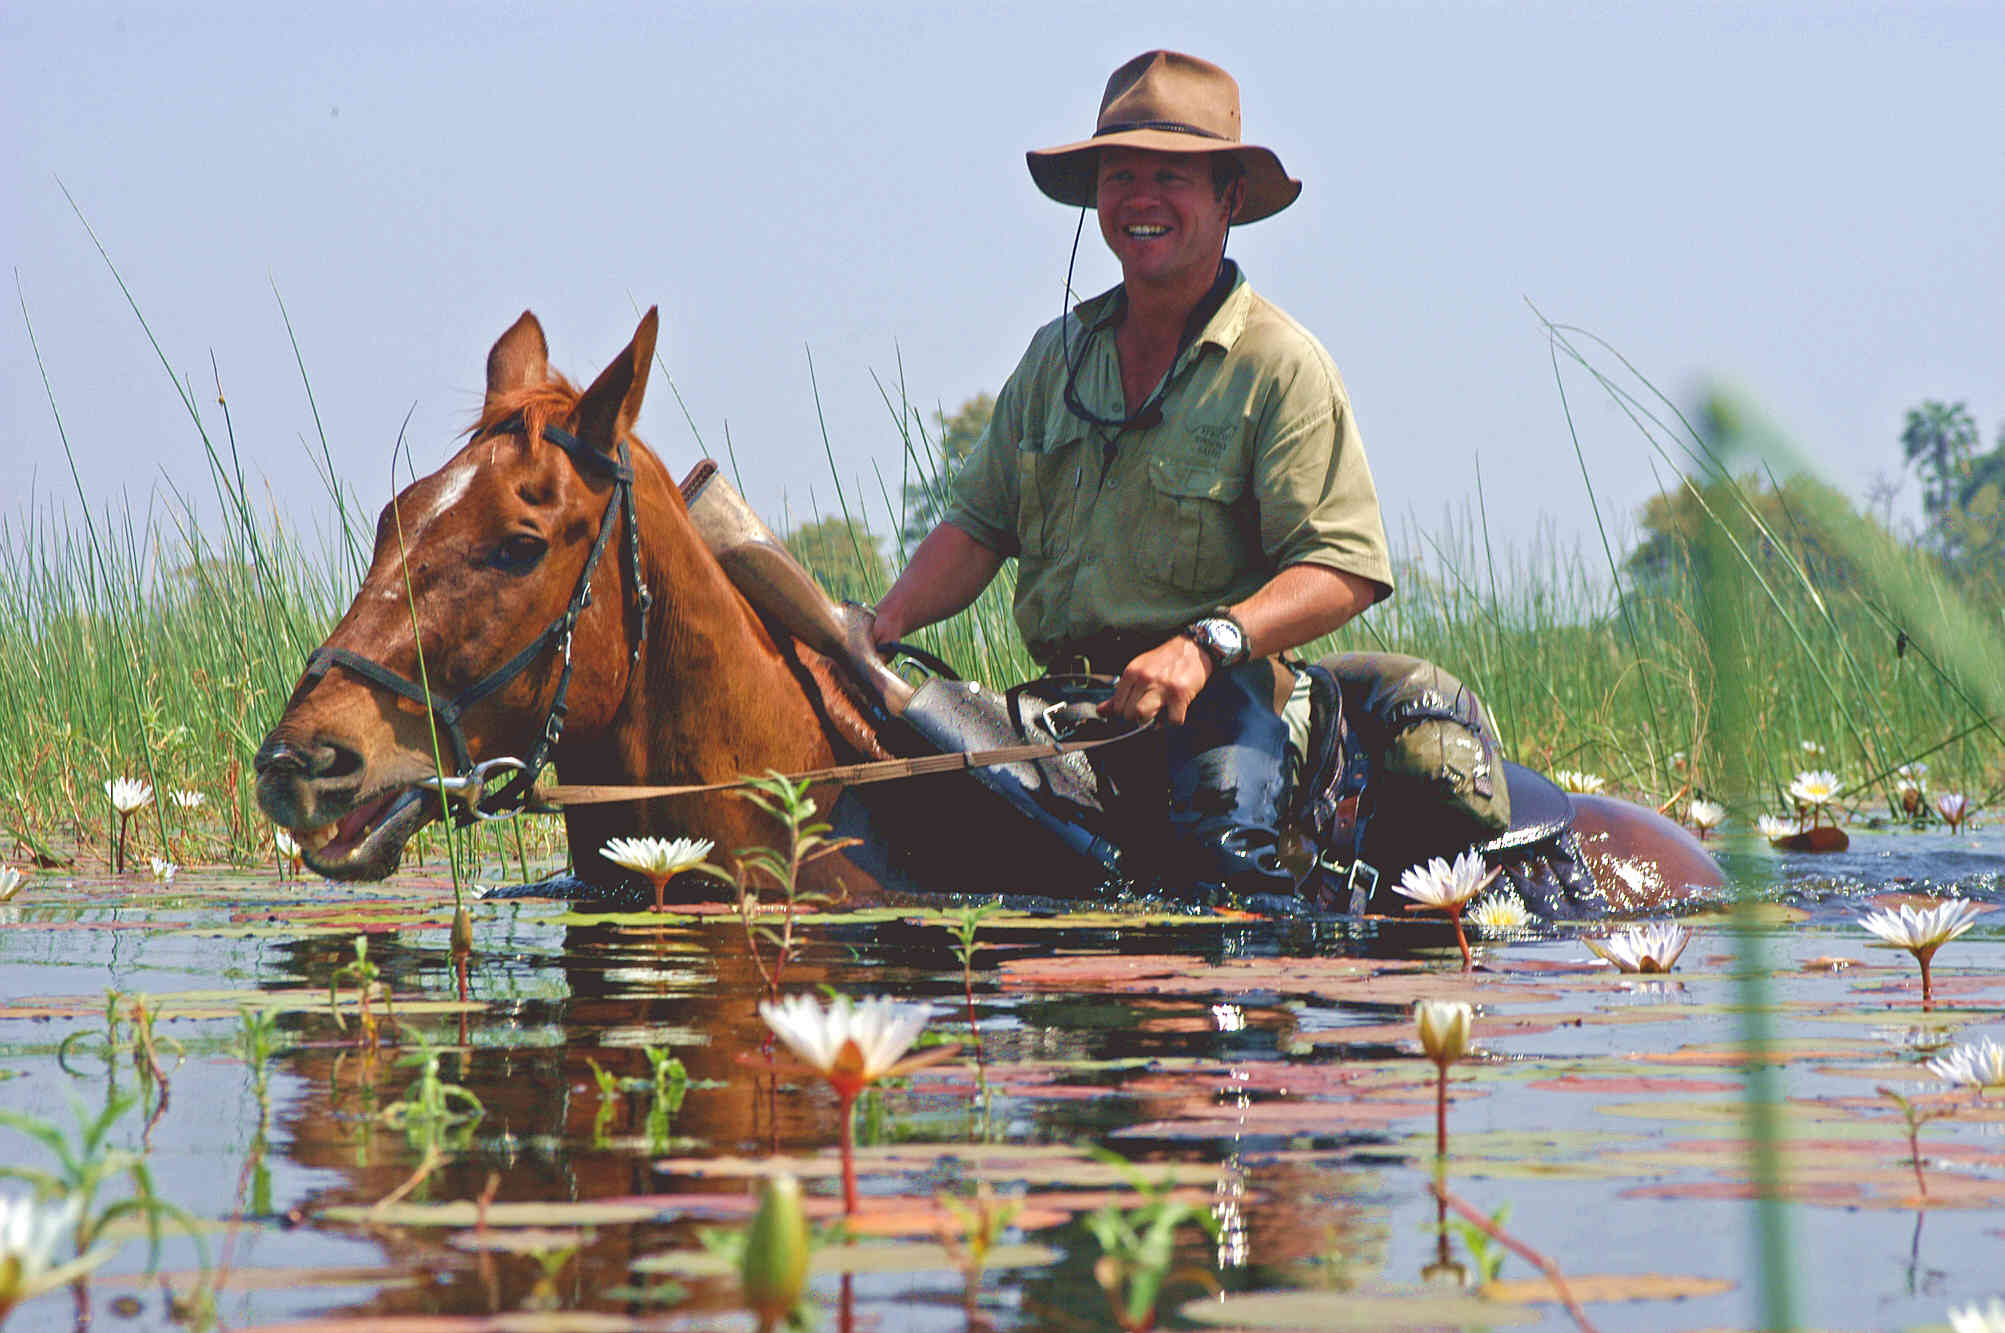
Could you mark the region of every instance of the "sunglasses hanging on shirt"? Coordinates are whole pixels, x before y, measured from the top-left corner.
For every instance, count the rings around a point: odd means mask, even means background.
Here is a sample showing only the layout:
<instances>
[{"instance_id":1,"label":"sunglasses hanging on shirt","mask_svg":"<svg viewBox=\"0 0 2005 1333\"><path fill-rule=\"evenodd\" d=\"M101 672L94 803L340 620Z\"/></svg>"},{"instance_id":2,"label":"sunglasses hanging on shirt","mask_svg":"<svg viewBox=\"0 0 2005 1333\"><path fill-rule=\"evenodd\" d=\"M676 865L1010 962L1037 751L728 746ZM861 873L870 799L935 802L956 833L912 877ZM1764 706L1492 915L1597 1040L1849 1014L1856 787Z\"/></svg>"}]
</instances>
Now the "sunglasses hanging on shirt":
<instances>
[{"instance_id":1,"label":"sunglasses hanging on shirt","mask_svg":"<svg viewBox=\"0 0 2005 1333\"><path fill-rule=\"evenodd\" d=\"M1094 412L1081 401L1075 381L1096 334L1119 325L1126 312L1126 290L1118 291L1107 314L1087 330L1076 356L1069 345L1070 301L1072 294L1072 276L1087 209L1082 207L1067 270L1064 295L1069 307L1061 311L1061 341L1067 368L1062 394L1064 405L1074 416L1090 424L1119 433L1131 429L1151 429L1162 422L1162 408L1174 371L1175 363L1140 406L1123 417L1107 417ZM1176 360L1180 359L1224 301L1238 278L1236 264L1222 256L1215 281L1191 313L1180 337Z\"/></svg>"}]
</instances>

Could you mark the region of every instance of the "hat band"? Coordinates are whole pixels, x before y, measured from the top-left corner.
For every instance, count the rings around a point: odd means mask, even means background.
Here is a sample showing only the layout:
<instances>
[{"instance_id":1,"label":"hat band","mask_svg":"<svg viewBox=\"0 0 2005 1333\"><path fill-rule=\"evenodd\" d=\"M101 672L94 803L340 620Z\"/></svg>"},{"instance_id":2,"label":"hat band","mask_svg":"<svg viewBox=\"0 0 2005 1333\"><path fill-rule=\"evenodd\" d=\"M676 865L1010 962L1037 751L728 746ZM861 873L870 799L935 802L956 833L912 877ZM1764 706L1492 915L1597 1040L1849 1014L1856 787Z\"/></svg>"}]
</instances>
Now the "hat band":
<instances>
[{"instance_id":1,"label":"hat band","mask_svg":"<svg viewBox=\"0 0 2005 1333\"><path fill-rule=\"evenodd\" d=\"M1227 136L1183 122L1158 120L1150 121L1126 122L1104 125L1096 129L1094 137L1098 138L1121 133L1149 130L1172 132L1225 141Z\"/></svg>"}]
</instances>

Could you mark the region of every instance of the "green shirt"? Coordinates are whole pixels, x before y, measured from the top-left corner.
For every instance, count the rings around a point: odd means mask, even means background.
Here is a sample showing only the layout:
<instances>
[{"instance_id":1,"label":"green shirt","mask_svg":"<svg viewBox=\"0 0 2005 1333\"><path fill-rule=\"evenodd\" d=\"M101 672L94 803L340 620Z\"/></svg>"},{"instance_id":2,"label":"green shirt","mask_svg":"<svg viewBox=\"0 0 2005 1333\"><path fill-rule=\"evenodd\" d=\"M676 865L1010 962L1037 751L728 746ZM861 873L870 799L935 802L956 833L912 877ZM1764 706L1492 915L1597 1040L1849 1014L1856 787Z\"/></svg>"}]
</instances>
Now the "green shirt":
<instances>
[{"instance_id":1,"label":"green shirt","mask_svg":"<svg viewBox=\"0 0 2005 1333\"><path fill-rule=\"evenodd\" d=\"M1241 279L1171 368L1159 423L1118 432L1083 421L1065 406L1066 340L1079 364L1074 393L1086 409L1108 420L1127 415L1111 327L1088 339L1087 332L1110 312L1118 287L1041 329L997 399L991 424L956 478L947 519L983 545L1018 562L1014 617L1033 657L1047 664L1073 643L1110 630L1172 633L1179 627L1253 593L1287 565L1325 565L1375 582L1382 600L1393 586L1382 517L1363 447L1338 370L1318 341Z\"/></svg>"}]
</instances>

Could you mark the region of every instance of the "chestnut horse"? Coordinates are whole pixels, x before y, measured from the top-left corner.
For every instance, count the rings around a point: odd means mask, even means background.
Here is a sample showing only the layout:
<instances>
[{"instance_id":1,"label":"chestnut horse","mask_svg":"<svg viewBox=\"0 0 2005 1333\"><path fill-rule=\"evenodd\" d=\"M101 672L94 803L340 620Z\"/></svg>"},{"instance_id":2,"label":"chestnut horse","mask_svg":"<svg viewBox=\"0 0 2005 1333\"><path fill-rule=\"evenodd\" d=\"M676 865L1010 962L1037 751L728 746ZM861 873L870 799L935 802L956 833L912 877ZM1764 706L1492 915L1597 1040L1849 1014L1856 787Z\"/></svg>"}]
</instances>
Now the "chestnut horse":
<instances>
[{"instance_id":1,"label":"chestnut horse","mask_svg":"<svg viewBox=\"0 0 2005 1333\"><path fill-rule=\"evenodd\" d=\"M779 642L737 592L690 525L681 492L659 460L630 434L644 395L659 323L651 309L628 346L583 393L550 369L542 326L526 311L495 344L487 358L485 399L469 443L439 470L404 489L379 518L372 562L352 604L316 655L255 760L260 805L299 838L308 866L329 878L380 879L395 869L407 839L441 810L438 798L420 787L445 765L532 753L561 685L565 687L553 757L570 783L719 783L772 769L794 773L882 753L830 664L791 642ZM702 834L727 849L772 841L772 822L743 799L721 793L658 801L567 809L566 831L580 878L609 887L632 877L600 855L610 836ZM453 723L433 734L423 697ZM497 667L528 655L516 676L495 684Z\"/></svg>"},{"instance_id":2,"label":"chestnut horse","mask_svg":"<svg viewBox=\"0 0 2005 1333\"><path fill-rule=\"evenodd\" d=\"M582 394L550 368L541 325L526 311L489 352L484 402L468 443L439 470L404 489L379 517L372 563L352 604L310 663L256 759L258 800L273 820L294 832L312 869L331 878L367 880L392 873L410 836L444 809L430 784L501 755L555 760L568 785L716 784L771 770L795 773L889 755L837 667L759 616L732 583L692 525L682 493L662 464L633 434L656 341L657 313L650 309L628 345ZM1044 842L962 775L911 782L872 809L906 814L890 832L948 850L952 879L918 873L919 886L990 890L1011 886L1074 896L1096 886L1053 888L1049 876L1081 871L1043 865ZM1688 833L1653 813L1618 801L1578 802L1575 831L1611 907L1643 908L1719 882L1719 870ZM566 830L578 877L601 890L631 884L633 876L605 860L600 849L614 835L704 836L728 851L773 841L771 819L734 794L567 807ZM866 892L896 871L879 839L811 865L814 888ZM671 889L714 895L717 885L685 875Z\"/></svg>"}]
</instances>

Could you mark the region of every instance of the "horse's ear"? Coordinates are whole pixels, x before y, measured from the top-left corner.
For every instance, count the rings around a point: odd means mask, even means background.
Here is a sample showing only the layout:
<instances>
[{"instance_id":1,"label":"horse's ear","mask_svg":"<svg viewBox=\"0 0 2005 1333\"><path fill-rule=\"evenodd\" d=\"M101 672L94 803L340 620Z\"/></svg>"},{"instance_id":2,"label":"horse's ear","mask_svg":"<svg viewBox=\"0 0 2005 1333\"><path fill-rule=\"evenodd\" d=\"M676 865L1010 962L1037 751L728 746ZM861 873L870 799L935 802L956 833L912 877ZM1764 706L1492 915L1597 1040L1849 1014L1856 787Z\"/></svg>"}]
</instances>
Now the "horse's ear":
<instances>
[{"instance_id":1,"label":"horse's ear","mask_svg":"<svg viewBox=\"0 0 2005 1333\"><path fill-rule=\"evenodd\" d=\"M658 333L658 308L649 308L627 348L611 362L580 398L577 410L577 433L581 439L610 454L621 434L631 430L641 408Z\"/></svg>"},{"instance_id":2,"label":"horse's ear","mask_svg":"<svg viewBox=\"0 0 2005 1333\"><path fill-rule=\"evenodd\" d=\"M523 389L543 384L548 378L548 347L540 324L533 313L526 310L493 345L486 362L486 406L492 408L500 397Z\"/></svg>"}]
</instances>

